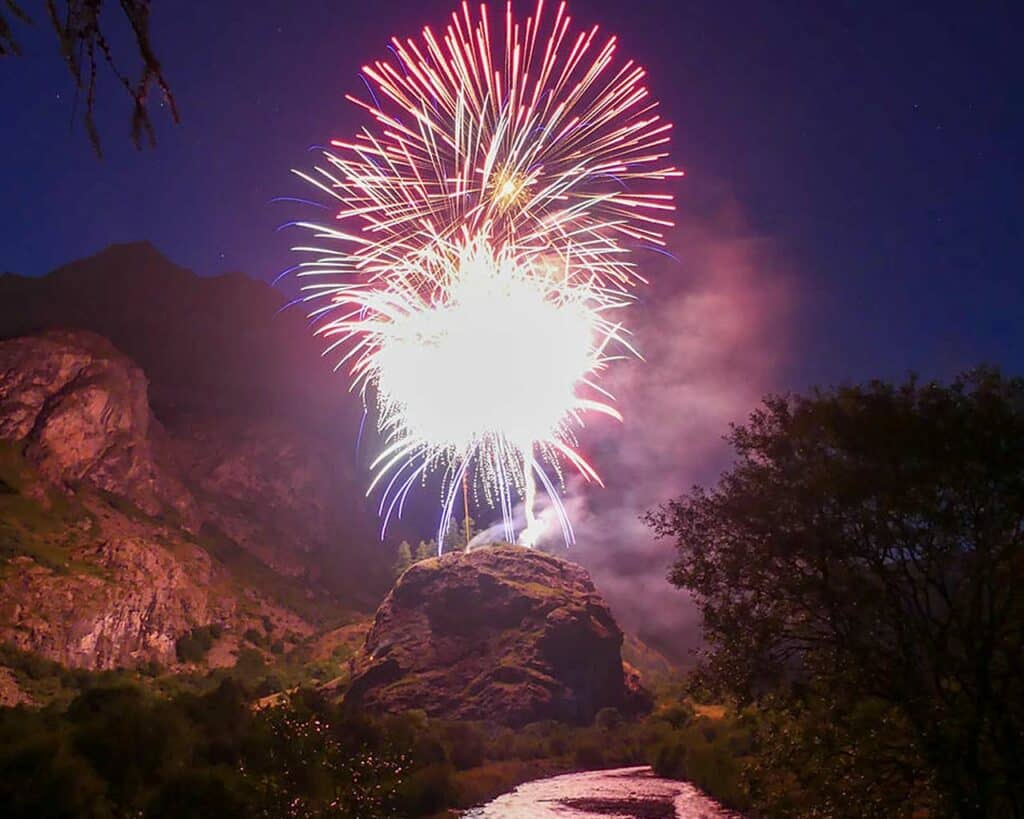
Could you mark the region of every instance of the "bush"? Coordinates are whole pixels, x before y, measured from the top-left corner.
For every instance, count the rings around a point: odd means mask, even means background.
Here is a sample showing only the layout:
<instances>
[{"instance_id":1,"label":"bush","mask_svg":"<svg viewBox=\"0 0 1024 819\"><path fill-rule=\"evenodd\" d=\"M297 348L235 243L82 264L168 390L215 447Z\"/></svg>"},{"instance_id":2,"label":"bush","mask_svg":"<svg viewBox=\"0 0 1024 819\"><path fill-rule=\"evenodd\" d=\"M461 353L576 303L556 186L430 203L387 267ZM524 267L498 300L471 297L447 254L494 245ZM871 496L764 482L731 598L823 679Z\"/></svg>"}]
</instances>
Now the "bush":
<instances>
[{"instance_id":1,"label":"bush","mask_svg":"<svg viewBox=\"0 0 1024 819\"><path fill-rule=\"evenodd\" d=\"M620 727L623 723L623 717L617 708L611 707L600 709L596 715L594 721L595 727L604 732L610 732Z\"/></svg>"},{"instance_id":2,"label":"bush","mask_svg":"<svg viewBox=\"0 0 1024 819\"><path fill-rule=\"evenodd\" d=\"M695 717L695 712L692 706L688 703L684 701L673 703L659 710L655 715L657 719L665 721L674 728L679 729L684 727L690 723Z\"/></svg>"},{"instance_id":3,"label":"bush","mask_svg":"<svg viewBox=\"0 0 1024 819\"><path fill-rule=\"evenodd\" d=\"M749 807L748 785L744 768L752 750L750 733L741 720L726 718L717 720L701 717L684 728L671 730L657 741L649 761L656 774L663 777L688 780L728 807L741 810Z\"/></svg>"},{"instance_id":4,"label":"bush","mask_svg":"<svg viewBox=\"0 0 1024 819\"><path fill-rule=\"evenodd\" d=\"M284 690L285 686L278 676L271 674L264 678L257 687L254 694L259 697L263 697L278 693Z\"/></svg>"},{"instance_id":5,"label":"bush","mask_svg":"<svg viewBox=\"0 0 1024 819\"><path fill-rule=\"evenodd\" d=\"M266 676L267 665L262 654L257 650L250 648L244 648L239 651L235 666L230 671L230 675L234 678L250 688L258 684Z\"/></svg>"},{"instance_id":6,"label":"bush","mask_svg":"<svg viewBox=\"0 0 1024 819\"><path fill-rule=\"evenodd\" d=\"M580 767L585 768L602 768L605 764L605 760L603 746L595 739L587 738L582 740L575 749L574 754L575 763Z\"/></svg>"},{"instance_id":7,"label":"bush","mask_svg":"<svg viewBox=\"0 0 1024 819\"><path fill-rule=\"evenodd\" d=\"M681 737L672 736L656 747L651 763L654 771L658 776L674 779L686 779L686 746Z\"/></svg>"},{"instance_id":8,"label":"bush","mask_svg":"<svg viewBox=\"0 0 1024 819\"><path fill-rule=\"evenodd\" d=\"M471 723L450 723L443 726L441 730L441 739L445 749L447 757L457 771L464 770L480 766L484 761L485 747L481 729Z\"/></svg>"},{"instance_id":9,"label":"bush","mask_svg":"<svg viewBox=\"0 0 1024 819\"><path fill-rule=\"evenodd\" d=\"M215 638L213 626L195 627L189 632L179 637L175 645L177 658L179 662L185 663L190 662L197 663L202 661L212 646Z\"/></svg>"},{"instance_id":10,"label":"bush","mask_svg":"<svg viewBox=\"0 0 1024 819\"><path fill-rule=\"evenodd\" d=\"M160 664L153 660L149 660L139 665L138 671L140 675L151 678L156 678L161 674L162 670Z\"/></svg>"},{"instance_id":11,"label":"bush","mask_svg":"<svg viewBox=\"0 0 1024 819\"><path fill-rule=\"evenodd\" d=\"M396 806L401 815L415 817L429 816L439 812L451 804L455 797L454 770L449 763L435 763L413 773L398 787L396 795Z\"/></svg>"},{"instance_id":12,"label":"bush","mask_svg":"<svg viewBox=\"0 0 1024 819\"><path fill-rule=\"evenodd\" d=\"M188 819L201 816L220 817L251 816L258 815L260 806L254 803L252 789L239 774L225 767L211 768L185 772L169 781L159 790L146 813L146 819Z\"/></svg>"}]
</instances>

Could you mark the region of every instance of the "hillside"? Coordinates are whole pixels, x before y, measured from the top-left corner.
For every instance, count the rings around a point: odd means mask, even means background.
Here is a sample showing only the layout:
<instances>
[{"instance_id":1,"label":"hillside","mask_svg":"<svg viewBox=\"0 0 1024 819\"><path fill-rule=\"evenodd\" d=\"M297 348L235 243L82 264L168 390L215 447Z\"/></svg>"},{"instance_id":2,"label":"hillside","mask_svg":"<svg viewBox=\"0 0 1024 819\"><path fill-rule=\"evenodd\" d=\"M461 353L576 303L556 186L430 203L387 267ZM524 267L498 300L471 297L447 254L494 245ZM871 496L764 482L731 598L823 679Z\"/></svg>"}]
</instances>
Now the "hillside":
<instances>
[{"instance_id":1,"label":"hillside","mask_svg":"<svg viewBox=\"0 0 1024 819\"><path fill-rule=\"evenodd\" d=\"M316 632L360 616L376 602L368 588L356 596L325 582L321 568L337 542L342 523L330 515L332 482L315 446L287 427L268 420L238 426L210 423L165 429L150 412L144 372L103 338L83 331L48 331L0 343L0 641L73 667L100 669L207 662L233 664L243 640L284 655Z\"/></svg>"},{"instance_id":2,"label":"hillside","mask_svg":"<svg viewBox=\"0 0 1024 819\"><path fill-rule=\"evenodd\" d=\"M295 527L317 530L300 535L305 550L317 552L316 570L321 581L345 595L361 595L364 606L377 602L389 585L389 554L380 548L375 516L362 495L362 481L351 453L362 409L324 359L300 309L285 309L284 295L269 286L238 273L206 278L173 264L147 242L115 245L35 279L9 274L0 276L0 340L49 329L87 330L102 336L143 371L153 418L175 445L165 455L179 473L189 476L194 494L219 496L215 511L219 527L240 539L254 518L269 545L253 546L270 563L276 544L293 539ZM312 498L317 525L310 527L309 509L296 506L283 515L275 499L283 496Z\"/></svg>"}]
</instances>

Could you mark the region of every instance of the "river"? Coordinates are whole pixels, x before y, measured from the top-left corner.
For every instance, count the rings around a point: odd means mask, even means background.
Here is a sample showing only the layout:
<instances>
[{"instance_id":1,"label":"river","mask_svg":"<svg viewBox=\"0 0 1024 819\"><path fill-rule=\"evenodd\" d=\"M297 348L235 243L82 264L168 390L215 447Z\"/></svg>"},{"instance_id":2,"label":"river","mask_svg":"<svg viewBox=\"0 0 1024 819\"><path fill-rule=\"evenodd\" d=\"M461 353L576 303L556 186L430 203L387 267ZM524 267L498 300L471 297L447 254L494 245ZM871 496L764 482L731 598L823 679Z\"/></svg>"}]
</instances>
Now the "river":
<instances>
[{"instance_id":1,"label":"river","mask_svg":"<svg viewBox=\"0 0 1024 819\"><path fill-rule=\"evenodd\" d=\"M480 807L472 809L462 815L464 819L610 819L739 819L739 815L727 810L689 783L655 777L648 766L567 774L526 783Z\"/></svg>"}]
</instances>

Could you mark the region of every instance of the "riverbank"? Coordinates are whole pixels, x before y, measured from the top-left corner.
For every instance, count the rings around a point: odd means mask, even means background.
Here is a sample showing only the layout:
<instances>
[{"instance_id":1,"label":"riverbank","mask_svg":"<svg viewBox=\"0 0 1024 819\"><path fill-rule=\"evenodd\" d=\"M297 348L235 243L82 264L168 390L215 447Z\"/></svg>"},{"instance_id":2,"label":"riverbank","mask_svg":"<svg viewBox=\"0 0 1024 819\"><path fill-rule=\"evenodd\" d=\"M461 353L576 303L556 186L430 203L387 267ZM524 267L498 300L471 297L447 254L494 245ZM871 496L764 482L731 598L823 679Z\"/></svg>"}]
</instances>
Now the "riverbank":
<instances>
[{"instance_id":1,"label":"riverbank","mask_svg":"<svg viewBox=\"0 0 1024 819\"><path fill-rule=\"evenodd\" d=\"M725 808L690 783L657 777L648 765L624 768L570 773L527 782L479 807L467 811L460 815L465 819L584 819L599 819L610 816L629 816L635 819L740 819L740 815Z\"/></svg>"},{"instance_id":2,"label":"riverbank","mask_svg":"<svg viewBox=\"0 0 1024 819\"><path fill-rule=\"evenodd\" d=\"M453 777L451 807L429 818L431 819L457 819L468 810L487 803L522 784L580 770L568 757L559 759L507 760L489 762L477 767L455 773Z\"/></svg>"},{"instance_id":3,"label":"riverbank","mask_svg":"<svg viewBox=\"0 0 1024 819\"><path fill-rule=\"evenodd\" d=\"M746 807L741 775L744 754L748 753L749 736L724 709L706 715L683 703L658 709L649 717L635 721L622 719L615 714L605 714L591 726L580 727L554 723L535 723L517 731L479 724L448 725L440 735L448 749L449 764L444 771L433 769L429 781L414 783L414 790L425 789L419 804L431 804L435 817L457 817L464 810L485 804L525 783L568 773L639 768L648 765L661 777L681 783L691 782L695 788L729 810L742 810ZM659 819L665 809L648 805L640 815ZM582 802L577 806L595 810L601 806ZM614 813L614 803L606 808Z\"/></svg>"}]
</instances>

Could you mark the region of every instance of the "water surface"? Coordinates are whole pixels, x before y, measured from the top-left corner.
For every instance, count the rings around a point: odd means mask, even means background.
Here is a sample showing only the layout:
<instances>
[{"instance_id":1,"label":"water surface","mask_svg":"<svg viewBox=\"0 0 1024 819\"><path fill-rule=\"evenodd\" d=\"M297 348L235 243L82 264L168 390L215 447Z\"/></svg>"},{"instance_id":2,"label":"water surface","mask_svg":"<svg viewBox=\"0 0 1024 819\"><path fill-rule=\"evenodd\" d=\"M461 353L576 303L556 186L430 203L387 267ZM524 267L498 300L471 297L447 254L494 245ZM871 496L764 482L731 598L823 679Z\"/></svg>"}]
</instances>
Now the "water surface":
<instances>
[{"instance_id":1,"label":"water surface","mask_svg":"<svg viewBox=\"0 0 1024 819\"><path fill-rule=\"evenodd\" d=\"M463 814L464 819L613 819L739 819L739 815L727 810L689 783L655 777L648 766L568 774L526 783L480 807Z\"/></svg>"}]
</instances>

